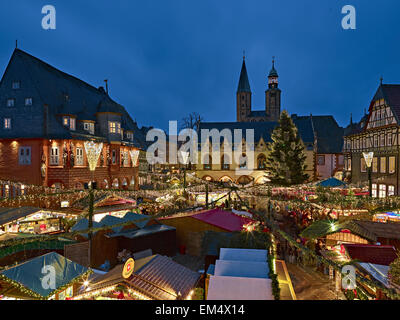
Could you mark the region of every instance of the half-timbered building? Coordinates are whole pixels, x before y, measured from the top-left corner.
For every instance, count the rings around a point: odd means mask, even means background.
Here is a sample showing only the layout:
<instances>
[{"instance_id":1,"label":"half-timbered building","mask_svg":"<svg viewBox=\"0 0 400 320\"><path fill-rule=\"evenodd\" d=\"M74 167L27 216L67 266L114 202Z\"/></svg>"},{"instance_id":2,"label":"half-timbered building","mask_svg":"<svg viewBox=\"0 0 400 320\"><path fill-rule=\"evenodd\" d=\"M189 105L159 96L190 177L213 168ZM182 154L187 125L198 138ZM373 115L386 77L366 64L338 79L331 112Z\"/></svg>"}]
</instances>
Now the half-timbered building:
<instances>
[{"instance_id":1,"label":"half-timbered building","mask_svg":"<svg viewBox=\"0 0 400 320\"><path fill-rule=\"evenodd\" d=\"M351 124L345 133L344 142L345 168L347 178L354 184L361 186L368 185L368 170L365 160L363 156L363 152L374 152L371 168L372 172L372 197L384 197L399 194L399 138L400 134L399 130L400 126L400 85L385 84L381 84L375 94L370 104L367 115L357 124Z\"/></svg>"}]
</instances>

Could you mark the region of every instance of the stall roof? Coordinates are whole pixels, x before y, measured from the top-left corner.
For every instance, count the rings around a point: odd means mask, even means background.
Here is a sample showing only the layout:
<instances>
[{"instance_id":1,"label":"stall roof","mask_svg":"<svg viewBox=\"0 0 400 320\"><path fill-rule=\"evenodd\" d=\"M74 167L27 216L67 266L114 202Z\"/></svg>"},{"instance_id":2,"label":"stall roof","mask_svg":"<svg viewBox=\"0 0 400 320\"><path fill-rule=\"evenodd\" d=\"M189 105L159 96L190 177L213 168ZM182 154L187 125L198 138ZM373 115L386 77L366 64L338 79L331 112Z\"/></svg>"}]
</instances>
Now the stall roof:
<instances>
[{"instance_id":1,"label":"stall roof","mask_svg":"<svg viewBox=\"0 0 400 320\"><path fill-rule=\"evenodd\" d=\"M58 289L70 283L75 279L84 275L88 270L87 268L74 262L55 252L51 252L44 255L37 257L1 272L0 273L0 278L11 280L17 288L21 285L36 295L43 298L47 298L54 294ZM56 288L54 289L45 289L42 284L42 279L46 275L42 273L42 268L45 266L50 266L54 267L56 280L55 284Z\"/></svg>"},{"instance_id":2,"label":"stall roof","mask_svg":"<svg viewBox=\"0 0 400 320\"><path fill-rule=\"evenodd\" d=\"M220 259L223 260L245 261L260 262L266 262L267 260L267 254L268 256L267 250L255 249L248 249L226 248L221 248L220 251Z\"/></svg>"},{"instance_id":3,"label":"stall roof","mask_svg":"<svg viewBox=\"0 0 400 320\"><path fill-rule=\"evenodd\" d=\"M122 278L122 271L123 265L119 265L106 274L99 277L93 280L90 285L91 291L107 286L123 282L127 283L134 289L154 299L163 300L175 300L179 291L183 297L186 297L195 286L200 276L200 274L189 269L173 261L171 258L157 254L136 260L135 261L134 271L131 277L127 279Z\"/></svg>"},{"instance_id":4,"label":"stall roof","mask_svg":"<svg viewBox=\"0 0 400 320\"><path fill-rule=\"evenodd\" d=\"M268 273L269 275L269 268L267 262L238 261L222 260L216 260L215 266L215 270L214 275L217 276L225 276L247 278L269 278Z\"/></svg>"},{"instance_id":5,"label":"stall roof","mask_svg":"<svg viewBox=\"0 0 400 320\"><path fill-rule=\"evenodd\" d=\"M145 228L149 221L153 219L155 221L152 217L144 215L131 212L127 212L122 218L114 217L116 216L107 215L98 222L93 221L93 228L97 228L116 225L131 221L139 230ZM88 229L88 219L84 218L78 221L71 229L71 231L80 231ZM118 226L111 229L115 233L122 233L124 226ZM85 235L87 237L86 233Z\"/></svg>"},{"instance_id":6,"label":"stall roof","mask_svg":"<svg viewBox=\"0 0 400 320\"><path fill-rule=\"evenodd\" d=\"M174 227L169 226L160 224L155 224L141 229L127 230L123 230L120 232L107 235L109 237L124 237L129 238L131 239L156 233L165 231L176 230L176 228Z\"/></svg>"},{"instance_id":7,"label":"stall roof","mask_svg":"<svg viewBox=\"0 0 400 320\"><path fill-rule=\"evenodd\" d=\"M243 231L243 225L248 224L254 220L247 218L239 216L229 211L222 210L218 208L214 209L203 212L196 214L190 216L193 218L215 226L220 228L231 232L236 231Z\"/></svg>"},{"instance_id":8,"label":"stall roof","mask_svg":"<svg viewBox=\"0 0 400 320\"><path fill-rule=\"evenodd\" d=\"M42 209L36 207L32 207L26 206L28 207L10 208L5 208L7 207L0 208L0 225L3 225L27 216L42 210Z\"/></svg>"},{"instance_id":9,"label":"stall roof","mask_svg":"<svg viewBox=\"0 0 400 320\"><path fill-rule=\"evenodd\" d=\"M209 287L208 289L207 300L275 300L272 293L271 280L272 279L239 277L221 276L210 276Z\"/></svg>"},{"instance_id":10,"label":"stall roof","mask_svg":"<svg viewBox=\"0 0 400 320\"><path fill-rule=\"evenodd\" d=\"M388 278L389 266L369 263L365 263L361 262L363 263L358 263L358 265L377 280L383 284L387 287L390 287L389 279Z\"/></svg>"},{"instance_id":11,"label":"stall roof","mask_svg":"<svg viewBox=\"0 0 400 320\"><path fill-rule=\"evenodd\" d=\"M343 244L344 247L350 259L354 260L358 260L365 263L369 263L383 265L387 266L394 261L397 257L396 251L393 246L385 245L379 245L357 244Z\"/></svg>"},{"instance_id":12,"label":"stall roof","mask_svg":"<svg viewBox=\"0 0 400 320\"><path fill-rule=\"evenodd\" d=\"M347 187L347 183L344 182L340 180L333 177L331 177L329 178L316 183L316 186L329 187Z\"/></svg>"}]
</instances>

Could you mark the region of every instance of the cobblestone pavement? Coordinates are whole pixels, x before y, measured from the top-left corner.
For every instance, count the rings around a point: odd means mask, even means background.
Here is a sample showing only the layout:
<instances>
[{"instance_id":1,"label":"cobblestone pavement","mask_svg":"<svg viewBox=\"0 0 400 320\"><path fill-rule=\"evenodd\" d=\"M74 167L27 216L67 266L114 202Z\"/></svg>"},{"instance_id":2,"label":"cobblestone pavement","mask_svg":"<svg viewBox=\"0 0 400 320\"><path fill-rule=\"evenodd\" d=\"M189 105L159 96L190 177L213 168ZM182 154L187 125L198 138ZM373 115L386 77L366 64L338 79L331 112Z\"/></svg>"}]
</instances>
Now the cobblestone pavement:
<instances>
[{"instance_id":1,"label":"cobblestone pavement","mask_svg":"<svg viewBox=\"0 0 400 320\"><path fill-rule=\"evenodd\" d=\"M336 299L344 300L345 298L341 292L337 295L335 291L334 283L331 279L330 281L328 276L314 270L312 268L304 267L289 263L286 263L289 274L291 278L295 293L298 300L338 300Z\"/></svg>"}]
</instances>

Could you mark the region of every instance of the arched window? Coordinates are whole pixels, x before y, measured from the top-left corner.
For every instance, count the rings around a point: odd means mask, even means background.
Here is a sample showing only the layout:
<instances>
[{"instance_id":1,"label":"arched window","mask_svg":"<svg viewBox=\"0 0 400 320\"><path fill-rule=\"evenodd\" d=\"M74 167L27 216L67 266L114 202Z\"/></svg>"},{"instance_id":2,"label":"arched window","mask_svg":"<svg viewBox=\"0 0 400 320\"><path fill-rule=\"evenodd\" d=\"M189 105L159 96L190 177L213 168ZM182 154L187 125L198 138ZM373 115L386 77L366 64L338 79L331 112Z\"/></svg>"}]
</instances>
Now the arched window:
<instances>
[{"instance_id":1,"label":"arched window","mask_svg":"<svg viewBox=\"0 0 400 320\"><path fill-rule=\"evenodd\" d=\"M230 170L230 159L228 155L226 154L224 154L221 159L221 170Z\"/></svg>"},{"instance_id":2,"label":"arched window","mask_svg":"<svg viewBox=\"0 0 400 320\"><path fill-rule=\"evenodd\" d=\"M211 170L212 166L212 159L211 155L206 156L208 155L204 156L204 160L203 169L206 170ZM208 157L208 163L205 163L207 158L205 157Z\"/></svg>"},{"instance_id":3,"label":"arched window","mask_svg":"<svg viewBox=\"0 0 400 320\"><path fill-rule=\"evenodd\" d=\"M247 158L245 153L242 153L242 155L240 159L239 160L239 168L246 168L247 166Z\"/></svg>"},{"instance_id":4,"label":"arched window","mask_svg":"<svg viewBox=\"0 0 400 320\"><path fill-rule=\"evenodd\" d=\"M257 169L262 170L264 170L266 167L266 158L264 154L260 154L257 158Z\"/></svg>"}]
</instances>

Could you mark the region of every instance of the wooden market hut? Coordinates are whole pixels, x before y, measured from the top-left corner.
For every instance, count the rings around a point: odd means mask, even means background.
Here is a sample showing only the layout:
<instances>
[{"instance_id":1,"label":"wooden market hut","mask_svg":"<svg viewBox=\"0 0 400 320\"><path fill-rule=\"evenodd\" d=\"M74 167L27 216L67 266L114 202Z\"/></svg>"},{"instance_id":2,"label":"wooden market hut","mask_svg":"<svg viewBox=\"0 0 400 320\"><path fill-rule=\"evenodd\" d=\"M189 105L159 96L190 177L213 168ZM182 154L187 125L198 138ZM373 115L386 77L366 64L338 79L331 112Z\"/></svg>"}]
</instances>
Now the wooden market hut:
<instances>
[{"instance_id":1,"label":"wooden market hut","mask_svg":"<svg viewBox=\"0 0 400 320\"><path fill-rule=\"evenodd\" d=\"M75 261L80 262L84 265L88 263L82 261L88 261L87 256L90 249L90 265L93 267L99 267L108 260L111 266L115 266L118 263L117 254L125 249L133 253L139 252L150 248L152 252L169 256L174 256L176 253L176 232L175 228L162 224L157 220L149 216L129 212L120 218L109 215L105 216L100 222L93 222L93 228L104 228L93 233L90 247L83 245L88 243L88 234L80 234L75 238L82 243L66 247L66 256ZM70 229L73 231L88 230L88 219L81 219ZM118 227L112 227L119 224L126 224Z\"/></svg>"},{"instance_id":2,"label":"wooden market hut","mask_svg":"<svg viewBox=\"0 0 400 320\"><path fill-rule=\"evenodd\" d=\"M89 290L83 288L74 299L95 299L102 295L112 297L113 293L117 287L122 288L125 293L123 296L119 295L119 299L138 300L171 300L184 299L192 296L194 290L200 278L200 274L189 269L175 262L171 258L159 254L151 255L135 260L133 272L127 279L122 276L124 264L119 264L107 273L103 275L97 275L93 274L89 280Z\"/></svg>"},{"instance_id":3,"label":"wooden market hut","mask_svg":"<svg viewBox=\"0 0 400 320\"><path fill-rule=\"evenodd\" d=\"M236 214L231 211L223 210L219 208L215 208L215 209L200 211L181 213L171 216L160 218L160 221L165 224L176 228L177 243L181 250L191 255L197 256L201 255L201 251L204 233L208 231L221 232L221 233L243 231L243 226L254 221L247 217Z\"/></svg>"},{"instance_id":4,"label":"wooden market hut","mask_svg":"<svg viewBox=\"0 0 400 320\"><path fill-rule=\"evenodd\" d=\"M35 258L7 269L0 272L0 295L9 299L38 300L64 300L69 298L76 294L80 286L82 281L88 277L91 271L87 268L76 263L55 252L51 252ZM55 287L53 290L50 285L47 289L42 285L43 276L49 274L50 277L53 273ZM49 268L54 268L54 273ZM43 267L47 272L43 273Z\"/></svg>"},{"instance_id":5,"label":"wooden market hut","mask_svg":"<svg viewBox=\"0 0 400 320\"><path fill-rule=\"evenodd\" d=\"M313 223L300 234L303 238L314 239L321 238L326 239L326 245L335 245L340 242L345 243L368 244L377 244L394 246L397 250L400 249L400 224L391 222L384 223L361 220L349 220L342 222L334 222L327 220L322 220Z\"/></svg>"}]
</instances>

